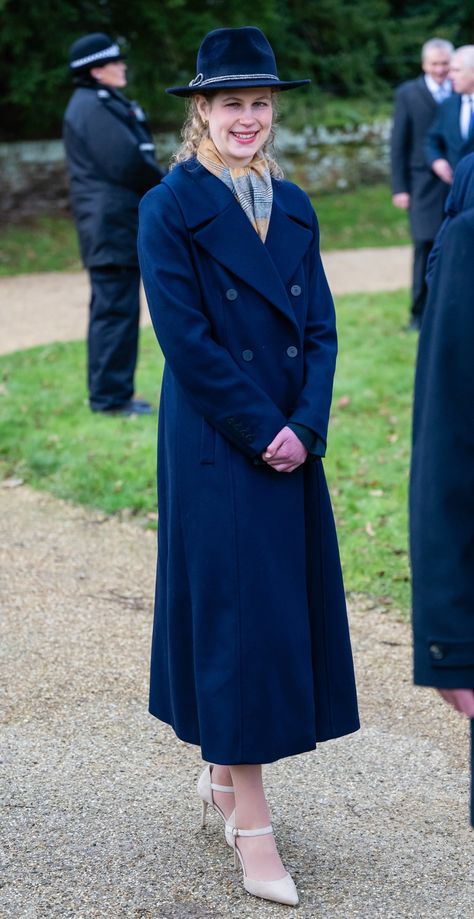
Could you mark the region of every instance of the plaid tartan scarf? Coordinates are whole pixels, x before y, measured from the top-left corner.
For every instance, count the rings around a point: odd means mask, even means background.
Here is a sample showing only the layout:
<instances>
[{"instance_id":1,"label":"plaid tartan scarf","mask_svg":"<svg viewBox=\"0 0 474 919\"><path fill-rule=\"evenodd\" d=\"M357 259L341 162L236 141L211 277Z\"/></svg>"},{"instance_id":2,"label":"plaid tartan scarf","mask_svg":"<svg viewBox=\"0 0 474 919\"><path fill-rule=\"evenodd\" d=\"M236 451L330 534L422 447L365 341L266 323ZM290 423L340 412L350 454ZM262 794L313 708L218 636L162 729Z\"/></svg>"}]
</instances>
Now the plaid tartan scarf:
<instances>
[{"instance_id":1,"label":"plaid tartan scarf","mask_svg":"<svg viewBox=\"0 0 474 919\"><path fill-rule=\"evenodd\" d=\"M243 209L263 243L267 234L272 208L273 192L271 178L266 158L258 152L247 166L237 167L232 168L227 165L211 139L207 137L201 140L196 156L198 161L208 170L222 180L233 193Z\"/></svg>"}]
</instances>

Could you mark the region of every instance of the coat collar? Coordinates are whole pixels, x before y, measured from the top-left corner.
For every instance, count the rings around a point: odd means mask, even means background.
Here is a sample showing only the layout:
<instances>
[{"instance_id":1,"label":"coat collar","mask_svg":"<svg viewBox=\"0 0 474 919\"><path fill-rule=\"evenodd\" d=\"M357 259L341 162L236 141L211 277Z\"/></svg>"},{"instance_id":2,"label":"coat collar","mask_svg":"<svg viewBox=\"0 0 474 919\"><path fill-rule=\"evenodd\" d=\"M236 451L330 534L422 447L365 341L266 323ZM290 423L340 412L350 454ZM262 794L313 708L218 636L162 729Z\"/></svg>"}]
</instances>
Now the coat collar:
<instances>
[{"instance_id":1,"label":"coat collar","mask_svg":"<svg viewBox=\"0 0 474 919\"><path fill-rule=\"evenodd\" d=\"M310 222L309 210L304 214L292 195L281 194L277 182L273 182L274 194L271 216L266 243L263 244L240 206L224 183L194 160L180 169L176 168L165 181L169 181L178 197L187 227L193 234L195 242L232 273L254 288L294 323L296 319L286 287L307 250L313 238ZM189 193L189 182L193 182L193 194Z\"/></svg>"}]
</instances>

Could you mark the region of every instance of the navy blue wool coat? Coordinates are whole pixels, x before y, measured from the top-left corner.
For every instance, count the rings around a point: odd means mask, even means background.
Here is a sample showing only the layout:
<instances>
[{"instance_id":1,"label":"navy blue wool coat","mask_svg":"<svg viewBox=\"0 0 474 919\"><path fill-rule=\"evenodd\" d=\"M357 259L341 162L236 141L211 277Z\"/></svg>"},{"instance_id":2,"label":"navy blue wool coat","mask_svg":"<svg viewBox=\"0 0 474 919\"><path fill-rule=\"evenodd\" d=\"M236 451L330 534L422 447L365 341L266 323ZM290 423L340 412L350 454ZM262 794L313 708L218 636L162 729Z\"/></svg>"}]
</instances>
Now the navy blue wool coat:
<instances>
[{"instance_id":1,"label":"navy blue wool coat","mask_svg":"<svg viewBox=\"0 0 474 919\"><path fill-rule=\"evenodd\" d=\"M203 759L221 764L264 763L315 748L315 742L354 732L359 726L344 593L333 517L321 461L309 461L290 475L274 471L258 458L289 419L326 438L336 352L335 312L319 256L319 237L316 219L306 194L287 181L275 181L273 208L267 239L264 245L227 186L193 160L181 165L143 199L140 209L139 258L153 323L166 360L162 388L158 442L159 556L151 670L150 712L173 727L179 738L201 746Z\"/></svg>"},{"instance_id":2,"label":"navy blue wool coat","mask_svg":"<svg viewBox=\"0 0 474 919\"><path fill-rule=\"evenodd\" d=\"M430 286L430 293L420 341L415 384L410 500L410 509L415 683L441 688L474 688L474 365L472 357L474 332L474 208L452 218L443 235Z\"/></svg>"},{"instance_id":3,"label":"navy blue wool coat","mask_svg":"<svg viewBox=\"0 0 474 919\"><path fill-rule=\"evenodd\" d=\"M462 212L446 221L433 270L426 311L420 338L416 375L413 426L413 444L410 485L410 525L415 683L445 689L474 689L474 366L472 355L474 336L474 209L468 193L474 158L467 170L462 162L456 171L452 207L458 206ZM474 718L471 722L471 822L474 827Z\"/></svg>"}]
</instances>

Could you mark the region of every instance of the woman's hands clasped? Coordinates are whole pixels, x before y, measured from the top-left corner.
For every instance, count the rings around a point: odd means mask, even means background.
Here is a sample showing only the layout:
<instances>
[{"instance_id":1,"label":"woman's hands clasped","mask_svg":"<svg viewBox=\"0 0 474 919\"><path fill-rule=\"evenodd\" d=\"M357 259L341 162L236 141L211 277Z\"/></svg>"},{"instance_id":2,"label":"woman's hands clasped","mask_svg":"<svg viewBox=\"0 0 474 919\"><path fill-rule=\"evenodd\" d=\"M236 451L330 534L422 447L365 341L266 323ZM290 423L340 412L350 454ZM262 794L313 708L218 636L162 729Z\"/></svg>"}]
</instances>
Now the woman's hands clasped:
<instances>
[{"instance_id":1,"label":"woman's hands clasped","mask_svg":"<svg viewBox=\"0 0 474 919\"><path fill-rule=\"evenodd\" d=\"M267 447L262 454L262 459L276 471L281 472L292 472L305 462L308 452L306 448L302 443L297 436L289 427L285 426L281 430Z\"/></svg>"}]
</instances>

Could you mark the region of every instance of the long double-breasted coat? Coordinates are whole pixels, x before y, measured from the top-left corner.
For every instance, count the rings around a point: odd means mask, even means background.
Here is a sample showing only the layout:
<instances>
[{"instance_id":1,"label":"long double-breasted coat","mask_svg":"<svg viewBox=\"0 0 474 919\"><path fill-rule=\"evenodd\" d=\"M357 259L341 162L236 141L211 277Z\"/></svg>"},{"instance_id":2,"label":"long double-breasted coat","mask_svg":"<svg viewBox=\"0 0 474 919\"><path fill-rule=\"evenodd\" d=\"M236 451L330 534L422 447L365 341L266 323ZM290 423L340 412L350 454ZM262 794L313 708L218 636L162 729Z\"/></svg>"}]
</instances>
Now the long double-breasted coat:
<instances>
[{"instance_id":1,"label":"long double-breasted coat","mask_svg":"<svg viewBox=\"0 0 474 919\"><path fill-rule=\"evenodd\" d=\"M344 594L334 523L321 461L308 461L292 474L278 473L259 460L260 454L289 419L326 438L336 352L336 336L333 305L319 256L319 235L315 216L306 194L287 181L274 181L274 201L267 239L264 245L228 188L193 159L180 165L141 201L138 254L154 328L166 358L162 387L158 441L159 556L151 670L150 712L171 725L181 739L201 746L203 759L223 764L262 763L315 748L316 742L355 731L359 725Z\"/></svg>"}]
</instances>

